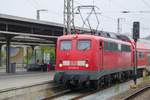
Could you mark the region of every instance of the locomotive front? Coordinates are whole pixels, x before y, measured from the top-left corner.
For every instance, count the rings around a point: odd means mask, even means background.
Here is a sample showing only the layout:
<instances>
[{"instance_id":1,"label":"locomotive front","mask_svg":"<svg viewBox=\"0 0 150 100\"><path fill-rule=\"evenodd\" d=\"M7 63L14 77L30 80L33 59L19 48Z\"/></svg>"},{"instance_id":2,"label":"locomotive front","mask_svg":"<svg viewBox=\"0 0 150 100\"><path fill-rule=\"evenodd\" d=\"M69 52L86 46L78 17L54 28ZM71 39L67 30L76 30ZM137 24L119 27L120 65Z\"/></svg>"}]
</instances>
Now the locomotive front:
<instances>
[{"instance_id":1,"label":"locomotive front","mask_svg":"<svg viewBox=\"0 0 150 100\"><path fill-rule=\"evenodd\" d=\"M96 56L99 56L95 53L96 51L96 40L90 35L67 35L59 38L57 42L57 52L56 73L54 77L54 81L70 88L74 88L79 87L89 86L90 82L90 80L94 77L94 73L96 75L95 71L98 69L97 61L94 59L99 57Z\"/></svg>"}]
</instances>

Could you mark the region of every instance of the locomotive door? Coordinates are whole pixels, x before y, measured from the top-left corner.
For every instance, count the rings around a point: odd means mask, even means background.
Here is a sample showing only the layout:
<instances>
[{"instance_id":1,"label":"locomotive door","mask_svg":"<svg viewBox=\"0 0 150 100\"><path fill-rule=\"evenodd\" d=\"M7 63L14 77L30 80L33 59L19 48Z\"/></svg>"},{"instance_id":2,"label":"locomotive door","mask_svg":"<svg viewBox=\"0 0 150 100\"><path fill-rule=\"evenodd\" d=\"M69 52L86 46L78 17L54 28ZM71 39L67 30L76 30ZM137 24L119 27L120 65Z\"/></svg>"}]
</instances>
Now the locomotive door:
<instances>
[{"instance_id":1,"label":"locomotive door","mask_svg":"<svg viewBox=\"0 0 150 100\"><path fill-rule=\"evenodd\" d=\"M100 68L103 69L103 58L104 60L103 55L103 41L100 41L99 45L100 55Z\"/></svg>"}]
</instances>

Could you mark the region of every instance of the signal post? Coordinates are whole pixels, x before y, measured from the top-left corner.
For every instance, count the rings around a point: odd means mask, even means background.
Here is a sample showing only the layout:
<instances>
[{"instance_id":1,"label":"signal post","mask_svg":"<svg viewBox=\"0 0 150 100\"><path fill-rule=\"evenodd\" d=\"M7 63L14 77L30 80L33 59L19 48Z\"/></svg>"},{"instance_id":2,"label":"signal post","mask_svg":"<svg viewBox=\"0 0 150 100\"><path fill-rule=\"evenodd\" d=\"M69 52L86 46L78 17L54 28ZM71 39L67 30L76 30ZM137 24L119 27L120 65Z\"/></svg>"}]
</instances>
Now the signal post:
<instances>
[{"instance_id":1,"label":"signal post","mask_svg":"<svg viewBox=\"0 0 150 100\"><path fill-rule=\"evenodd\" d=\"M139 38L140 34L140 23L138 22L133 22L133 36L135 47L135 52L134 59L135 57L134 62L134 67L133 71L134 69L133 73L134 71L133 79L135 87L136 87L137 79L137 58L138 60L137 53L137 42Z\"/></svg>"}]
</instances>

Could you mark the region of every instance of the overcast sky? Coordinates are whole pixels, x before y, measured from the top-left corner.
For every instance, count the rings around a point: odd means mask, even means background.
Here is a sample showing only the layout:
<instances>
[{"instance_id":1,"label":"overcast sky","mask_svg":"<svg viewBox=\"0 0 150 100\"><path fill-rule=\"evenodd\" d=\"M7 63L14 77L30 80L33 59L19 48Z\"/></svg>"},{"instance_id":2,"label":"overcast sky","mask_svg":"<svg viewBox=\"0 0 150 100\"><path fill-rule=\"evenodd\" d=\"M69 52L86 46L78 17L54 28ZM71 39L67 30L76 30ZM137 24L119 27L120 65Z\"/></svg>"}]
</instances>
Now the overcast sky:
<instances>
[{"instance_id":1,"label":"overcast sky","mask_svg":"<svg viewBox=\"0 0 150 100\"><path fill-rule=\"evenodd\" d=\"M101 30L113 32L117 32L117 18L122 18L121 22L122 34L124 34L131 33L133 20L134 21L140 21L141 25L141 37L144 37L150 35L150 12L148 13L134 13L122 14L118 12L126 10L133 11L150 11L150 1L148 0L94 0L94 4L101 9L96 11L98 12L102 12L101 16L100 13L98 16L100 23L99 29ZM63 23L63 12L64 0L0 0L0 13L18 16L23 17L31 18L36 19L36 10L39 9L46 9L49 11L47 12L41 12L41 20L50 21L52 22ZM81 5L89 5L93 4L93 0L75 0L74 5L76 6L74 7ZM80 26L81 22L78 15L76 15L76 17L75 24L79 26ZM97 24L97 23L94 19L92 20L91 21L92 25ZM85 13L84 16L87 16ZM91 19L94 18L93 16Z\"/></svg>"}]
</instances>

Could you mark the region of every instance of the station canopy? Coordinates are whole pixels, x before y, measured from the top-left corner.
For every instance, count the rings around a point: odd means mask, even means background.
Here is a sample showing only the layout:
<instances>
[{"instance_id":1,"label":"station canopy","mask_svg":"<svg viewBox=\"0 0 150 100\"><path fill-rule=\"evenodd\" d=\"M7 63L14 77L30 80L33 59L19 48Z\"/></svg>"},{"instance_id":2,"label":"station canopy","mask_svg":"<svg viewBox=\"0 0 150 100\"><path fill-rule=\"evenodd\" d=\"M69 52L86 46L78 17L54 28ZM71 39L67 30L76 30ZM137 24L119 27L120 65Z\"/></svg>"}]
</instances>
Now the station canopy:
<instances>
[{"instance_id":1,"label":"station canopy","mask_svg":"<svg viewBox=\"0 0 150 100\"><path fill-rule=\"evenodd\" d=\"M62 24L50 22L37 20L33 19L25 18L9 15L4 14L0 14L0 43L6 43L6 39L9 38L7 39L11 38L11 43L14 44L20 43L25 44L31 45L46 44L54 44L55 46L58 37L62 35L63 35L63 31L64 25Z\"/></svg>"}]
</instances>

